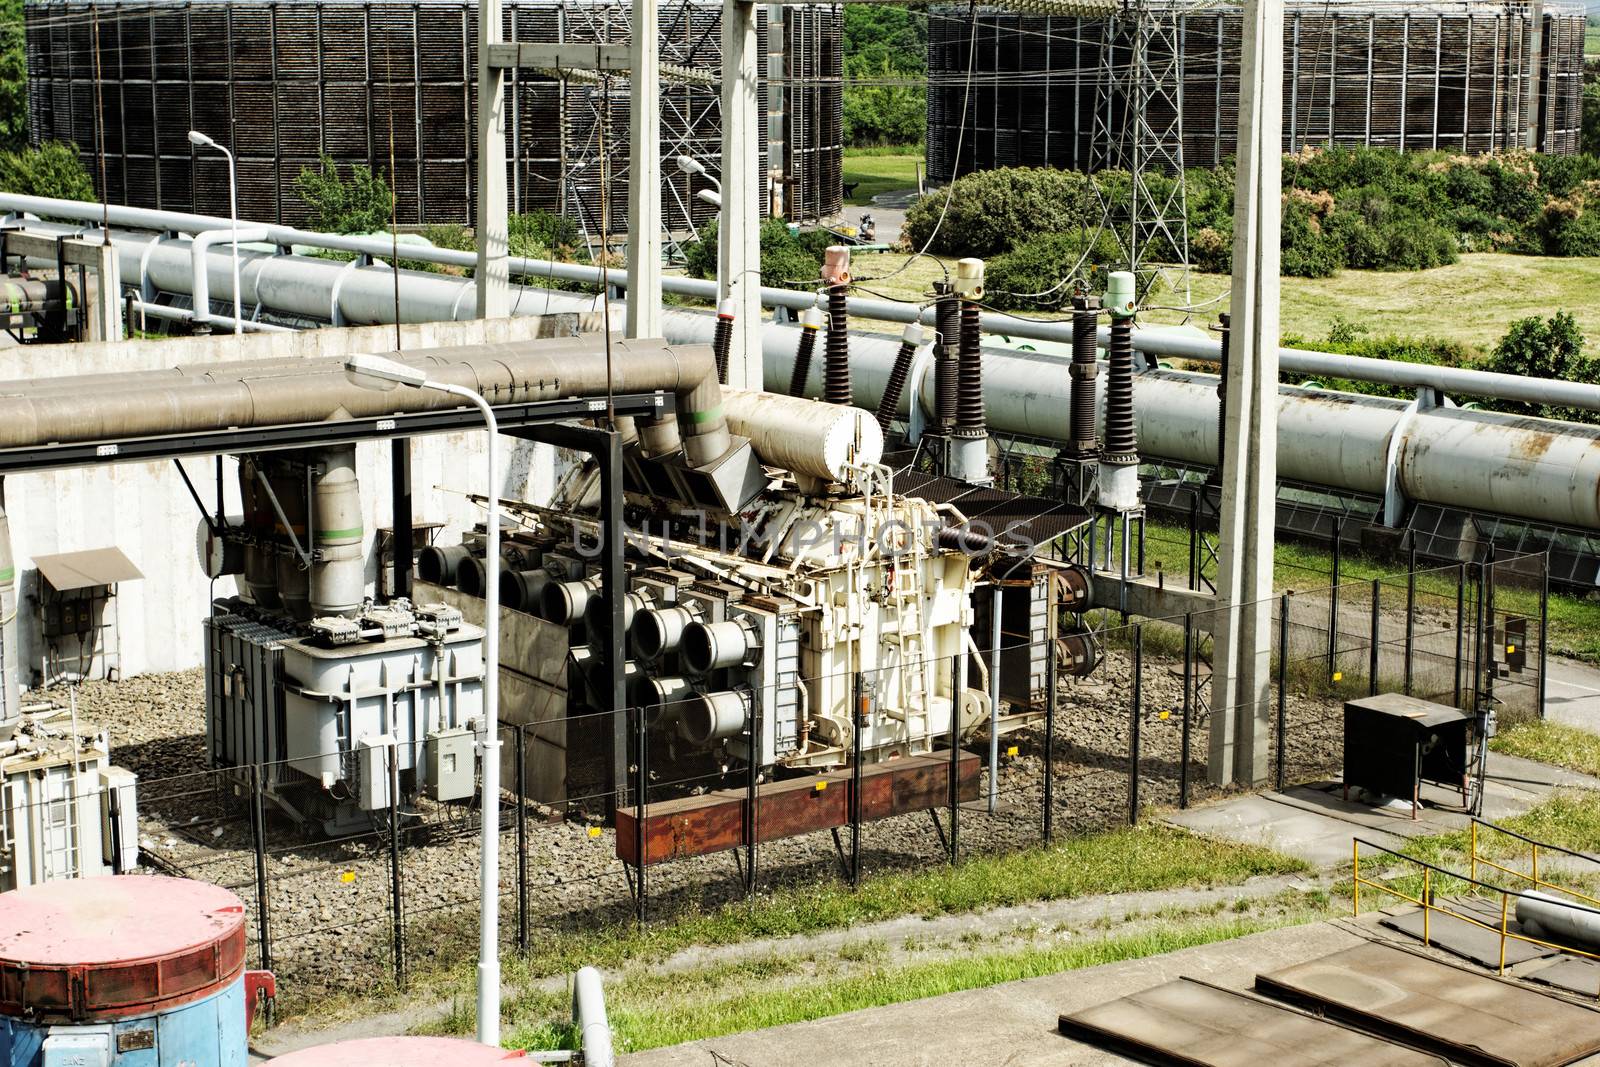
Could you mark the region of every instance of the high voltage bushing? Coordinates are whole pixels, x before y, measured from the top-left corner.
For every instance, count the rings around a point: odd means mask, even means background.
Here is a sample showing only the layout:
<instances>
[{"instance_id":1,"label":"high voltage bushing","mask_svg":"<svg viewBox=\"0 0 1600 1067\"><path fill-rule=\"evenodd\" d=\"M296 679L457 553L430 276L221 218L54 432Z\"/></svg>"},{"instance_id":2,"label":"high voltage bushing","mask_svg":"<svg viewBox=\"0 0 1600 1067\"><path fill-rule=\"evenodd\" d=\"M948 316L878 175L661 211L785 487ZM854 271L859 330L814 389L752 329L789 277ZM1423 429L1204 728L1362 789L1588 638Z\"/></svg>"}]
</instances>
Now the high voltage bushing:
<instances>
[{"instance_id":1,"label":"high voltage bushing","mask_svg":"<svg viewBox=\"0 0 1600 1067\"><path fill-rule=\"evenodd\" d=\"M804 397L818 334L825 320L821 311L814 306L805 309L800 313L799 322L801 328L796 355L788 391L791 397Z\"/></svg>"},{"instance_id":2,"label":"high voltage bushing","mask_svg":"<svg viewBox=\"0 0 1600 1067\"><path fill-rule=\"evenodd\" d=\"M1132 328L1134 313L1135 278L1131 272L1113 272L1103 302L1112 319L1108 347L1108 378L1105 403L1104 442L1100 463L1100 505L1124 511L1138 506L1138 459L1135 429Z\"/></svg>"},{"instance_id":3,"label":"high voltage bushing","mask_svg":"<svg viewBox=\"0 0 1600 1067\"><path fill-rule=\"evenodd\" d=\"M1069 454L1075 458L1085 459L1093 457L1097 451L1095 408L1096 395L1095 382L1098 372L1098 351L1097 330L1100 301L1097 296L1081 294L1073 297L1073 316L1072 359L1068 369L1071 381L1070 404L1070 433Z\"/></svg>"},{"instance_id":4,"label":"high voltage bushing","mask_svg":"<svg viewBox=\"0 0 1600 1067\"><path fill-rule=\"evenodd\" d=\"M986 436L987 431L982 383L981 330L981 311L978 302L982 298L984 265L981 259L969 258L960 260L957 265L956 290L961 299L960 305L959 362L955 435L962 437Z\"/></svg>"},{"instance_id":5,"label":"high voltage bushing","mask_svg":"<svg viewBox=\"0 0 1600 1067\"><path fill-rule=\"evenodd\" d=\"M728 367L732 333L735 320L736 302L731 298L725 300L719 305L713 338L713 350L719 383L728 384Z\"/></svg>"},{"instance_id":6,"label":"high voltage bushing","mask_svg":"<svg viewBox=\"0 0 1600 1067\"><path fill-rule=\"evenodd\" d=\"M956 415L958 391L957 351L960 326L960 303L953 287L947 283L934 283L936 325L935 354L936 396L935 426L936 432L948 434L953 427Z\"/></svg>"},{"instance_id":7,"label":"high voltage bushing","mask_svg":"<svg viewBox=\"0 0 1600 1067\"><path fill-rule=\"evenodd\" d=\"M849 406L853 401L849 360L849 346L847 330L847 298L849 278L849 249L844 246L831 246L826 250L822 276L827 285L828 329L825 351L824 382L824 402Z\"/></svg>"},{"instance_id":8,"label":"high voltage bushing","mask_svg":"<svg viewBox=\"0 0 1600 1067\"><path fill-rule=\"evenodd\" d=\"M1215 477L1220 479L1225 451L1226 412L1226 387L1230 350L1231 328L1231 314L1222 312L1219 316L1220 350L1217 385L1216 389L1218 401L1217 438L1217 460L1215 470Z\"/></svg>"},{"instance_id":9,"label":"high voltage bushing","mask_svg":"<svg viewBox=\"0 0 1600 1067\"><path fill-rule=\"evenodd\" d=\"M881 401L876 413L876 419L886 435L898 410L904 387L909 375L916 351L923 342L924 332L920 324L912 323L905 327L901 344L890 372Z\"/></svg>"}]
</instances>

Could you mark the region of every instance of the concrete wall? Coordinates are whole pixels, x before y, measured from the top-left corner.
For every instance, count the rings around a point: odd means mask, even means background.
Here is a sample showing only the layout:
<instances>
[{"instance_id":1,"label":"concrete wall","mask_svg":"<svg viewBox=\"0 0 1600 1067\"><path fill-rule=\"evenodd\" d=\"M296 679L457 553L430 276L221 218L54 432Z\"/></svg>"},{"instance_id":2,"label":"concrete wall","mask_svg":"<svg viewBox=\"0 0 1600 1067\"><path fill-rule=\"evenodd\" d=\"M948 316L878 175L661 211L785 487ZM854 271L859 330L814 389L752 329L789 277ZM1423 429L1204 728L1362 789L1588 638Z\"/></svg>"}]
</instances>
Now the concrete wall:
<instances>
[{"instance_id":1,"label":"concrete wall","mask_svg":"<svg viewBox=\"0 0 1600 1067\"><path fill-rule=\"evenodd\" d=\"M201 620L212 598L234 593L232 578L209 582L199 566L196 550L200 516L172 461L161 463L130 463L8 477L4 487L22 593L19 616L25 682L40 667L43 651L37 607L38 574L32 565L33 556L116 545L144 572L145 580L121 584L109 610L106 655L96 656L85 673L94 678L115 667L123 675L197 667L202 662ZM26 379L294 356L312 357L395 350L394 326L246 335L6 348L4 355L8 378ZM481 489L485 442L478 432L415 438L413 442L414 519L447 523L440 539L451 543L483 513L460 494ZM400 346L403 350L570 335L580 326L577 315L402 326ZM390 445L379 441L358 446L358 471L364 498L369 591L376 574L374 530L391 523ZM541 502L552 491L558 463L551 448L505 438L501 492L508 497ZM182 461L208 510L215 509L216 460L195 456ZM236 516L240 510L235 461L223 458L225 511Z\"/></svg>"}]
</instances>

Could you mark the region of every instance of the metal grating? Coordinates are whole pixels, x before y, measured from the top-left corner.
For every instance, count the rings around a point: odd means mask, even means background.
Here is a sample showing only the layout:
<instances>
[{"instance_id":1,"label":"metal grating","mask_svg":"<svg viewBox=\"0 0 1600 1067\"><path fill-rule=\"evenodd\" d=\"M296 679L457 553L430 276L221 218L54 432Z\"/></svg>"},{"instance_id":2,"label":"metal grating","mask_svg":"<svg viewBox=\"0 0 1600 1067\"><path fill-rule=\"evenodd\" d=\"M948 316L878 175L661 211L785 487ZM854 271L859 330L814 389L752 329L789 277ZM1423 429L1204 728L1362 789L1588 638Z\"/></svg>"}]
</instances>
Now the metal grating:
<instances>
[{"instance_id":1,"label":"metal grating","mask_svg":"<svg viewBox=\"0 0 1600 1067\"><path fill-rule=\"evenodd\" d=\"M99 5L107 168L102 197L136 206L227 215L226 167L186 143L191 127L211 132L239 154L241 213L259 220L303 225L308 211L293 193L294 177L323 153L388 174L392 152L400 224L470 223L474 216L476 5L462 0L419 1L298 0L289 3L137 2ZM568 214L594 234L600 223L600 146L603 127L612 233L627 232L628 86L625 74L614 77L609 99L599 85L520 71L508 85L508 186L514 211L541 209ZM842 14L837 6L788 8L783 37L785 48L783 159L787 214L802 222L837 214L842 205ZM28 0L29 139L74 141L98 182L92 8L74 0ZM619 0L508 0L504 13L507 40L625 43L629 38L629 6ZM718 89L663 82L662 155L692 154L717 172L721 133ZM667 0L660 13L661 61L718 72L721 5L706 0ZM715 211L693 196L706 181L666 169L662 207L668 228L678 232L710 220ZM760 72L766 80L766 10L758 14ZM766 170L767 120L763 106L759 141Z\"/></svg>"},{"instance_id":2,"label":"metal grating","mask_svg":"<svg viewBox=\"0 0 1600 1067\"><path fill-rule=\"evenodd\" d=\"M1287 152L1328 143L1481 153L1523 145L1529 10L1514 0L1466 0L1409 5L1299 0L1291 4L1285 23L1284 147ZM1106 89L1104 71L1125 63L1126 48L1112 44L1111 64L1101 64L1105 43L1104 20L979 8L966 134L961 133L969 34L973 34L968 8L938 6L929 13L928 178L939 183L976 168L1040 164L1086 169L1092 165L1092 135L1109 117L1096 114L1097 94ZM1198 7L1174 2L1181 52L1182 148L1185 166L1217 166L1236 154L1241 22L1237 5ZM1575 3L1546 3L1536 120L1538 145L1543 153L1576 153L1581 134L1583 8ZM1120 115L1111 114L1111 129L1120 129Z\"/></svg>"}]
</instances>

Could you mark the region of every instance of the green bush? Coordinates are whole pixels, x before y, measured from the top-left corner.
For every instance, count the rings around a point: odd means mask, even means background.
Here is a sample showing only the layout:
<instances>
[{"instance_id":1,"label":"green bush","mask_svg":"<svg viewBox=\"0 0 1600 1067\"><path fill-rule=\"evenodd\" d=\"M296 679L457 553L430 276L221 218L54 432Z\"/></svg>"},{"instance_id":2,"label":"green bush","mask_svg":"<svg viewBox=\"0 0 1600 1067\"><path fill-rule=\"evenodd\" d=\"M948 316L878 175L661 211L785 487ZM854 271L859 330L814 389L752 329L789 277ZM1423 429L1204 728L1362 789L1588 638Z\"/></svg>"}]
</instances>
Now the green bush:
<instances>
[{"instance_id":1,"label":"green bush","mask_svg":"<svg viewBox=\"0 0 1600 1067\"><path fill-rule=\"evenodd\" d=\"M1489 370L1541 379L1600 384L1600 359L1584 354L1584 338L1573 316L1559 310L1551 319L1543 320L1536 316L1515 321L1493 351L1487 365ZM1491 405L1499 410L1579 422L1600 422L1600 413L1574 409L1509 401L1498 401Z\"/></svg>"},{"instance_id":2,"label":"green bush","mask_svg":"<svg viewBox=\"0 0 1600 1067\"><path fill-rule=\"evenodd\" d=\"M1080 173L1049 168L1019 167L976 172L956 179L952 187L921 198L909 209L901 232L911 247L945 255L990 257L1004 252L1041 233L1068 232L1099 221L1090 179Z\"/></svg>"},{"instance_id":3,"label":"green bush","mask_svg":"<svg viewBox=\"0 0 1600 1067\"><path fill-rule=\"evenodd\" d=\"M1119 263L1122 251L1116 237L1108 231L1101 231L1092 246L1087 246L1093 230L1085 232L1046 234L1024 242L1015 249L994 258L986 265L985 302L999 309L1024 309L1062 305L1072 294L1072 281L1080 281L1088 291L1098 292L1106 288L1108 271Z\"/></svg>"},{"instance_id":4,"label":"green bush","mask_svg":"<svg viewBox=\"0 0 1600 1067\"><path fill-rule=\"evenodd\" d=\"M567 258L582 245L582 236L576 222L570 218L542 210L536 210L531 212L511 214L508 219L508 244L512 255L533 258L540 258L553 254Z\"/></svg>"},{"instance_id":5,"label":"green bush","mask_svg":"<svg viewBox=\"0 0 1600 1067\"><path fill-rule=\"evenodd\" d=\"M926 118L926 91L920 83L926 76L927 20L923 13L885 4L846 4L843 10L843 50L847 79L842 104L845 142L851 146L914 145L923 142ZM888 84L900 80L907 84Z\"/></svg>"},{"instance_id":6,"label":"green bush","mask_svg":"<svg viewBox=\"0 0 1600 1067\"><path fill-rule=\"evenodd\" d=\"M22 0L0 0L0 151L14 151L24 149L27 139L27 100L25 30Z\"/></svg>"},{"instance_id":7,"label":"green bush","mask_svg":"<svg viewBox=\"0 0 1600 1067\"><path fill-rule=\"evenodd\" d=\"M383 178L364 165L357 164L350 167L348 177L341 174L339 166L331 156L322 155L316 168L303 167L292 186L309 209L308 226L314 230L342 234L378 232L390 228L393 206L389 187Z\"/></svg>"},{"instance_id":8,"label":"green bush","mask_svg":"<svg viewBox=\"0 0 1600 1067\"><path fill-rule=\"evenodd\" d=\"M1290 276L1317 278L1330 276L1343 266L1342 248L1339 242L1327 232L1324 224L1328 210L1312 197L1305 195L1288 195L1283 200L1281 238L1281 273Z\"/></svg>"},{"instance_id":9,"label":"green bush","mask_svg":"<svg viewBox=\"0 0 1600 1067\"><path fill-rule=\"evenodd\" d=\"M1308 339L1292 334L1285 334L1281 342L1287 347L1311 347L1318 350L1372 358L1430 365L1457 366L1469 365L1472 357L1459 342L1433 337L1370 336L1366 326L1336 316L1327 336L1321 339ZM1325 378L1320 381L1325 388L1408 400L1414 396L1414 389L1377 383L1338 378ZM1300 381L1300 376L1284 373L1280 380L1293 383Z\"/></svg>"},{"instance_id":10,"label":"green bush","mask_svg":"<svg viewBox=\"0 0 1600 1067\"><path fill-rule=\"evenodd\" d=\"M763 285L807 289L815 288L819 284L822 259L821 248L831 241L825 231L811 231L802 235L792 234L782 218L769 218L763 222L760 232L761 280ZM697 278L716 278L718 227L714 220L700 228L700 239L684 244L686 274Z\"/></svg>"},{"instance_id":11,"label":"green bush","mask_svg":"<svg viewBox=\"0 0 1600 1067\"><path fill-rule=\"evenodd\" d=\"M39 148L0 152L0 189L17 194L90 202L96 201L94 185L79 156L77 146L67 142L54 141L42 144Z\"/></svg>"}]
</instances>

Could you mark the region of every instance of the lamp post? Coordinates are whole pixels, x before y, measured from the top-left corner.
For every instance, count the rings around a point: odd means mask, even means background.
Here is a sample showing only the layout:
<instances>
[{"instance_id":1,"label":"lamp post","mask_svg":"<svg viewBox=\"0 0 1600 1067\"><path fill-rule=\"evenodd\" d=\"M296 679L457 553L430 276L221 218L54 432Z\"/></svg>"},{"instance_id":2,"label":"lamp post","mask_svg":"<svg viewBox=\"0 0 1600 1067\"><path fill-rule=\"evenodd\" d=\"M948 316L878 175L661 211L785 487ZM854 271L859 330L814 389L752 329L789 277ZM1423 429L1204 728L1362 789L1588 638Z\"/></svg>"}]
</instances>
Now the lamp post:
<instances>
[{"instance_id":1,"label":"lamp post","mask_svg":"<svg viewBox=\"0 0 1600 1067\"><path fill-rule=\"evenodd\" d=\"M195 129L188 132L188 139L192 145L201 148L213 148L224 154L227 160L229 175L230 207L230 218L232 230L232 273L234 304L233 328L236 336L242 334L242 299L240 289L240 274L236 169L234 156L231 151L217 143L210 137ZM209 316L209 309L195 309L197 314Z\"/></svg>"},{"instance_id":2,"label":"lamp post","mask_svg":"<svg viewBox=\"0 0 1600 1067\"><path fill-rule=\"evenodd\" d=\"M477 1038L483 1045L500 1046L500 967L498 954L499 902L499 814L498 665L500 562L499 541L499 500L497 476L497 422L490 404L477 392L458 385L430 380L422 369L379 356L358 353L346 360L345 369L352 383L379 390L390 390L400 385L445 393L473 403L481 412L487 429L487 550L485 564L485 706L480 744L483 760L480 807L482 821L480 867L480 948L477 969Z\"/></svg>"}]
</instances>

